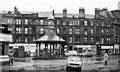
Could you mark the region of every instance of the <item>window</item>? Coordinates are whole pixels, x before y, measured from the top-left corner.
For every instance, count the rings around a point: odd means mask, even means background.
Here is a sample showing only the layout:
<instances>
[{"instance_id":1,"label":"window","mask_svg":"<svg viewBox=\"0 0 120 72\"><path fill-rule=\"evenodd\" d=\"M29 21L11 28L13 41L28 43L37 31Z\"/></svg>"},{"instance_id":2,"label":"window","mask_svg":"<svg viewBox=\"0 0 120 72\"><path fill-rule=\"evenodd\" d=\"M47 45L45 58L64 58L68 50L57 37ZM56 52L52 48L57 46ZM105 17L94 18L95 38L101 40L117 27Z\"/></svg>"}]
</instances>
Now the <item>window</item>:
<instances>
[{"instance_id":1,"label":"window","mask_svg":"<svg viewBox=\"0 0 120 72\"><path fill-rule=\"evenodd\" d=\"M93 34L94 33L92 28L91 30L91 34Z\"/></svg>"},{"instance_id":2,"label":"window","mask_svg":"<svg viewBox=\"0 0 120 72\"><path fill-rule=\"evenodd\" d=\"M101 38L102 43L104 43L104 38Z\"/></svg>"},{"instance_id":3,"label":"window","mask_svg":"<svg viewBox=\"0 0 120 72\"><path fill-rule=\"evenodd\" d=\"M26 36L25 38L25 43L29 42L28 41L28 38Z\"/></svg>"},{"instance_id":4,"label":"window","mask_svg":"<svg viewBox=\"0 0 120 72\"><path fill-rule=\"evenodd\" d=\"M9 31L13 31L12 30L11 26L10 28L8 28Z\"/></svg>"},{"instance_id":5,"label":"window","mask_svg":"<svg viewBox=\"0 0 120 72\"><path fill-rule=\"evenodd\" d=\"M19 30L18 33L21 33L21 28L19 26Z\"/></svg>"},{"instance_id":6,"label":"window","mask_svg":"<svg viewBox=\"0 0 120 72\"><path fill-rule=\"evenodd\" d=\"M91 37L91 41L93 44L93 37Z\"/></svg>"},{"instance_id":7,"label":"window","mask_svg":"<svg viewBox=\"0 0 120 72\"><path fill-rule=\"evenodd\" d=\"M16 33L18 33L19 29L18 26L16 29Z\"/></svg>"},{"instance_id":8,"label":"window","mask_svg":"<svg viewBox=\"0 0 120 72\"><path fill-rule=\"evenodd\" d=\"M21 20L20 19L16 19L16 24L21 24ZM11 19L10 21L12 22Z\"/></svg>"},{"instance_id":9,"label":"window","mask_svg":"<svg viewBox=\"0 0 120 72\"><path fill-rule=\"evenodd\" d=\"M80 25L80 21L78 19L77 24L78 25Z\"/></svg>"},{"instance_id":10,"label":"window","mask_svg":"<svg viewBox=\"0 0 120 72\"><path fill-rule=\"evenodd\" d=\"M33 41L35 41L35 37L33 37Z\"/></svg>"},{"instance_id":11,"label":"window","mask_svg":"<svg viewBox=\"0 0 120 72\"><path fill-rule=\"evenodd\" d=\"M33 28L29 27L29 34L32 34L32 29Z\"/></svg>"},{"instance_id":12,"label":"window","mask_svg":"<svg viewBox=\"0 0 120 72\"><path fill-rule=\"evenodd\" d=\"M60 21L58 19L57 21L57 25L60 25Z\"/></svg>"},{"instance_id":13,"label":"window","mask_svg":"<svg viewBox=\"0 0 120 72\"><path fill-rule=\"evenodd\" d=\"M40 34L43 34L44 33L44 29L42 27L40 30Z\"/></svg>"},{"instance_id":14,"label":"window","mask_svg":"<svg viewBox=\"0 0 120 72\"><path fill-rule=\"evenodd\" d=\"M104 26L104 22L102 22L102 26Z\"/></svg>"},{"instance_id":15,"label":"window","mask_svg":"<svg viewBox=\"0 0 120 72\"><path fill-rule=\"evenodd\" d=\"M59 28L57 28L57 34L59 34Z\"/></svg>"},{"instance_id":16,"label":"window","mask_svg":"<svg viewBox=\"0 0 120 72\"><path fill-rule=\"evenodd\" d=\"M67 22L63 21L63 25L66 25L66 23Z\"/></svg>"},{"instance_id":17,"label":"window","mask_svg":"<svg viewBox=\"0 0 120 72\"><path fill-rule=\"evenodd\" d=\"M87 21L84 21L84 26L87 26Z\"/></svg>"},{"instance_id":18,"label":"window","mask_svg":"<svg viewBox=\"0 0 120 72\"><path fill-rule=\"evenodd\" d=\"M72 43L72 39L74 38L70 37L69 38L69 43Z\"/></svg>"},{"instance_id":19,"label":"window","mask_svg":"<svg viewBox=\"0 0 120 72\"><path fill-rule=\"evenodd\" d=\"M87 37L86 38L85 36L84 41L87 42Z\"/></svg>"},{"instance_id":20,"label":"window","mask_svg":"<svg viewBox=\"0 0 120 72\"><path fill-rule=\"evenodd\" d=\"M28 24L28 19L25 19L25 24Z\"/></svg>"},{"instance_id":21,"label":"window","mask_svg":"<svg viewBox=\"0 0 120 72\"><path fill-rule=\"evenodd\" d=\"M79 34L79 29L75 29L75 34Z\"/></svg>"},{"instance_id":22,"label":"window","mask_svg":"<svg viewBox=\"0 0 120 72\"><path fill-rule=\"evenodd\" d=\"M19 24L19 20L17 18L16 20L16 24Z\"/></svg>"},{"instance_id":23,"label":"window","mask_svg":"<svg viewBox=\"0 0 120 72\"><path fill-rule=\"evenodd\" d=\"M69 25L72 25L72 21L69 21Z\"/></svg>"},{"instance_id":24,"label":"window","mask_svg":"<svg viewBox=\"0 0 120 72\"><path fill-rule=\"evenodd\" d=\"M16 38L16 42L18 43L18 38Z\"/></svg>"},{"instance_id":25,"label":"window","mask_svg":"<svg viewBox=\"0 0 120 72\"><path fill-rule=\"evenodd\" d=\"M19 43L21 42L21 37L18 37Z\"/></svg>"},{"instance_id":26,"label":"window","mask_svg":"<svg viewBox=\"0 0 120 72\"><path fill-rule=\"evenodd\" d=\"M69 29L69 34L72 34L72 29Z\"/></svg>"},{"instance_id":27,"label":"window","mask_svg":"<svg viewBox=\"0 0 120 72\"><path fill-rule=\"evenodd\" d=\"M109 31L110 30L106 30L108 34Z\"/></svg>"},{"instance_id":28,"label":"window","mask_svg":"<svg viewBox=\"0 0 120 72\"><path fill-rule=\"evenodd\" d=\"M107 42L110 42L110 38L107 38Z\"/></svg>"},{"instance_id":29,"label":"window","mask_svg":"<svg viewBox=\"0 0 120 72\"><path fill-rule=\"evenodd\" d=\"M86 28L84 34L87 35L87 30Z\"/></svg>"},{"instance_id":30,"label":"window","mask_svg":"<svg viewBox=\"0 0 120 72\"><path fill-rule=\"evenodd\" d=\"M75 36L75 43L79 43L79 36Z\"/></svg>"},{"instance_id":31,"label":"window","mask_svg":"<svg viewBox=\"0 0 120 72\"><path fill-rule=\"evenodd\" d=\"M103 28L101 31L102 35L104 32Z\"/></svg>"},{"instance_id":32,"label":"window","mask_svg":"<svg viewBox=\"0 0 120 72\"><path fill-rule=\"evenodd\" d=\"M43 25L43 20L40 20L40 24Z\"/></svg>"},{"instance_id":33,"label":"window","mask_svg":"<svg viewBox=\"0 0 120 72\"><path fill-rule=\"evenodd\" d=\"M93 21L91 21L91 26L93 26Z\"/></svg>"},{"instance_id":34,"label":"window","mask_svg":"<svg viewBox=\"0 0 120 72\"><path fill-rule=\"evenodd\" d=\"M25 28L25 34L28 34L28 28Z\"/></svg>"}]
</instances>

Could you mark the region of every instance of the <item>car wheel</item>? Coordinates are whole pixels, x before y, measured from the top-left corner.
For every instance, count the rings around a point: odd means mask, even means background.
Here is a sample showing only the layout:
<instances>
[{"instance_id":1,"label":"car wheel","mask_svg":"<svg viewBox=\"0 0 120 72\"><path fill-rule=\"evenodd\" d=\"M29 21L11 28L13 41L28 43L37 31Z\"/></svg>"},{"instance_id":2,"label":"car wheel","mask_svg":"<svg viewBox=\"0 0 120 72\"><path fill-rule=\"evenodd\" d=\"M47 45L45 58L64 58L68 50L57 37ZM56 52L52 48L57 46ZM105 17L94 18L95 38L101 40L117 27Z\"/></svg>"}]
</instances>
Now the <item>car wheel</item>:
<instances>
[{"instance_id":1,"label":"car wheel","mask_svg":"<svg viewBox=\"0 0 120 72\"><path fill-rule=\"evenodd\" d=\"M70 70L70 67L67 66L66 69L67 72Z\"/></svg>"},{"instance_id":2,"label":"car wheel","mask_svg":"<svg viewBox=\"0 0 120 72\"><path fill-rule=\"evenodd\" d=\"M78 71L81 72L82 68L80 67L79 66Z\"/></svg>"}]
</instances>

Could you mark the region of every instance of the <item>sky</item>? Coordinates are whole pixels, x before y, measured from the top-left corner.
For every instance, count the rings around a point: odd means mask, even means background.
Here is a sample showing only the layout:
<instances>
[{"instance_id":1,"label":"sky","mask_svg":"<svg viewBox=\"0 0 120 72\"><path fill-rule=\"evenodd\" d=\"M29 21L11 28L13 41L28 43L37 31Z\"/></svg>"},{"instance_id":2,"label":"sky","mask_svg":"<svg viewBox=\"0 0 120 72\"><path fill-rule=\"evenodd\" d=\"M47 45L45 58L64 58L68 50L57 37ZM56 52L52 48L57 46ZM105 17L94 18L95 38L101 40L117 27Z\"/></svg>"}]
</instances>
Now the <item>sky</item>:
<instances>
[{"instance_id":1,"label":"sky","mask_svg":"<svg viewBox=\"0 0 120 72\"><path fill-rule=\"evenodd\" d=\"M96 8L101 8L99 9L106 8L109 10L114 10L118 9L118 3L120 0L0 0L0 11L13 11L13 10L15 6L17 7L19 11L52 11L53 8L55 11L55 13L62 13L64 8L67 8L67 12L70 13L77 13L78 15L79 11L80 6L81 7L85 8L85 13L88 14L94 14L95 7Z\"/></svg>"}]
</instances>

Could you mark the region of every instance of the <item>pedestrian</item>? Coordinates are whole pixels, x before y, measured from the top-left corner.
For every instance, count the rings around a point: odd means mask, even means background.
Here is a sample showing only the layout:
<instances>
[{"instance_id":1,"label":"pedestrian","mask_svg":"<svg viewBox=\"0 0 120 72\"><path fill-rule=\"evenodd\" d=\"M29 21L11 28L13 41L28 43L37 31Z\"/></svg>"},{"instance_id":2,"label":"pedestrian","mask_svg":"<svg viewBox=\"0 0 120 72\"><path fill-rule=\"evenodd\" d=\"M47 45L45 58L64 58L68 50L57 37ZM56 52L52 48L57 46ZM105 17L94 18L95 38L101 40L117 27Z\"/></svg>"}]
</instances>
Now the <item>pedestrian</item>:
<instances>
[{"instance_id":1,"label":"pedestrian","mask_svg":"<svg viewBox=\"0 0 120 72\"><path fill-rule=\"evenodd\" d=\"M107 65L108 59L108 55L105 51L104 57L105 65Z\"/></svg>"},{"instance_id":2,"label":"pedestrian","mask_svg":"<svg viewBox=\"0 0 120 72\"><path fill-rule=\"evenodd\" d=\"M9 65L13 65L13 55L9 54Z\"/></svg>"}]
</instances>

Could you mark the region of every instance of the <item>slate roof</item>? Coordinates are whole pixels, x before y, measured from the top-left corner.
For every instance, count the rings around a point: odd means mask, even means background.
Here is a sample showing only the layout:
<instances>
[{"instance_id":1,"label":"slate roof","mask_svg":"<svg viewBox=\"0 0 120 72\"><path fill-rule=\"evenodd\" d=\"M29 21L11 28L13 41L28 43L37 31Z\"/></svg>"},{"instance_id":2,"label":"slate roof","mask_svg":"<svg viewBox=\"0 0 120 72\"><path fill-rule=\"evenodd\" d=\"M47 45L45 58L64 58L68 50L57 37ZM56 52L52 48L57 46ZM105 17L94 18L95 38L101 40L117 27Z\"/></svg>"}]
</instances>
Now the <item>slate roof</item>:
<instances>
[{"instance_id":1,"label":"slate roof","mask_svg":"<svg viewBox=\"0 0 120 72\"><path fill-rule=\"evenodd\" d=\"M20 14L27 14L38 13L38 17L47 17L51 14L53 13L49 12L45 12L33 11L20 11ZM79 14L69 13L67 13L67 17L70 18L72 18L74 16L76 18L80 17L79 16ZM54 17L57 17L62 18L63 17L63 13L55 13ZM85 14L85 18L94 18L94 15L90 14ZM4 11L4 13L7 13L9 11ZM3 13L2 10L0 13ZM10 12L15 13L13 11Z\"/></svg>"}]
</instances>

